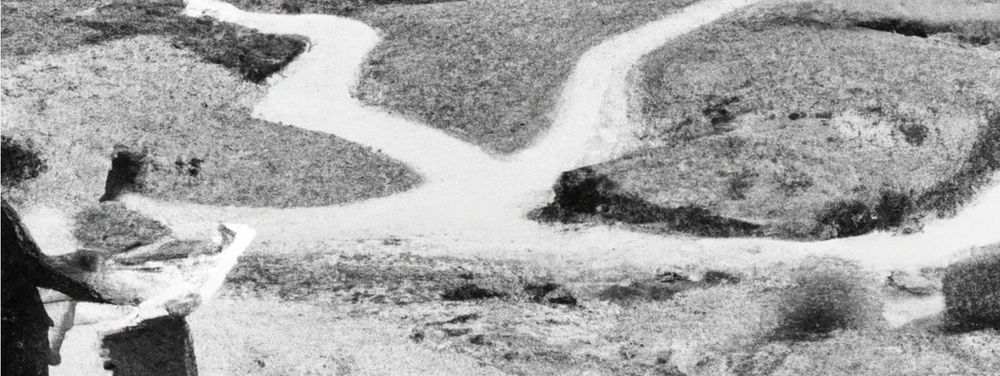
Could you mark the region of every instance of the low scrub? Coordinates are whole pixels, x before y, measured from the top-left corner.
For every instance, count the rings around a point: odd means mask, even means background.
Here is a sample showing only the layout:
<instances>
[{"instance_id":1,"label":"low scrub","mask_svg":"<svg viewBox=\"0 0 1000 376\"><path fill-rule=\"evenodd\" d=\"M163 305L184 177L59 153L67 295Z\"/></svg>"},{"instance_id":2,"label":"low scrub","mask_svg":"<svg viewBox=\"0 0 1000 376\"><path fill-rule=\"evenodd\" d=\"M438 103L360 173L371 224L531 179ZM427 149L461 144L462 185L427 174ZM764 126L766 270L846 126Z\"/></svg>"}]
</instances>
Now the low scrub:
<instances>
[{"instance_id":1,"label":"low scrub","mask_svg":"<svg viewBox=\"0 0 1000 376\"><path fill-rule=\"evenodd\" d=\"M45 172L48 168L43 159L39 156L39 152L35 150L30 142L23 143L7 136L2 136L2 184L4 188L12 186L18 185L25 181L36 177Z\"/></svg>"},{"instance_id":2,"label":"low scrub","mask_svg":"<svg viewBox=\"0 0 1000 376\"><path fill-rule=\"evenodd\" d=\"M881 310L871 278L862 271L858 265L837 258L813 258L806 261L791 273L793 286L785 291L777 307L777 324L772 339L809 340L823 338L836 330L857 329L871 326L879 320Z\"/></svg>"},{"instance_id":3,"label":"low scrub","mask_svg":"<svg viewBox=\"0 0 1000 376\"><path fill-rule=\"evenodd\" d=\"M948 321L958 330L986 328L1000 329L1000 244L984 248L987 253L950 265L946 270L942 281Z\"/></svg>"}]
</instances>

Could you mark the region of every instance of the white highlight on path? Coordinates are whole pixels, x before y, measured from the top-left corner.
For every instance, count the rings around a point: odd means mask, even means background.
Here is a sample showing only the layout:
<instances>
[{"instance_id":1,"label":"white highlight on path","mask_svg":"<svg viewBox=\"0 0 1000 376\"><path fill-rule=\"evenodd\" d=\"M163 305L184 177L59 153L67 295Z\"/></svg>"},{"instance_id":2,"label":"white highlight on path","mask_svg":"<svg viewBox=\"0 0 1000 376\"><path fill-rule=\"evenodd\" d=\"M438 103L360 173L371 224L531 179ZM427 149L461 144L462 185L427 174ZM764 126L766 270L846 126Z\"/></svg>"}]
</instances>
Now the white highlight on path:
<instances>
[{"instance_id":1,"label":"white highlight on path","mask_svg":"<svg viewBox=\"0 0 1000 376\"><path fill-rule=\"evenodd\" d=\"M631 131L627 112L626 75L643 55L676 37L759 0L707 0L605 42L586 52L577 64L561 96L552 129L529 149L503 160L494 159L477 148L451 138L436 129L366 108L349 96L364 57L379 39L376 32L362 23L341 17L320 15L273 15L244 12L215 0L190 0L185 13L193 16L208 15L270 33L300 34L309 38L314 46L286 68L284 75L254 111L256 117L333 134L378 149L414 167L425 177L425 185L402 194L342 206L282 209L225 207L159 202L136 196L125 197L126 204L170 225L177 233L192 233L220 220L246 223L259 231L260 242L309 243L323 242L357 248L366 240L394 236L410 239L408 251L435 254L541 259L597 265L634 265L648 269L670 264L737 265L778 262L811 254L832 254L860 261L873 268L912 268L943 265L970 247L1000 242L1000 176L978 199L956 217L931 223L920 233L904 236L880 232L860 237L808 243L753 238L701 239L641 234L604 226L566 232L524 219L525 211L550 199L549 189L560 172L616 156L628 147L627 136ZM385 246L373 246L372 251L388 251Z\"/></svg>"}]
</instances>

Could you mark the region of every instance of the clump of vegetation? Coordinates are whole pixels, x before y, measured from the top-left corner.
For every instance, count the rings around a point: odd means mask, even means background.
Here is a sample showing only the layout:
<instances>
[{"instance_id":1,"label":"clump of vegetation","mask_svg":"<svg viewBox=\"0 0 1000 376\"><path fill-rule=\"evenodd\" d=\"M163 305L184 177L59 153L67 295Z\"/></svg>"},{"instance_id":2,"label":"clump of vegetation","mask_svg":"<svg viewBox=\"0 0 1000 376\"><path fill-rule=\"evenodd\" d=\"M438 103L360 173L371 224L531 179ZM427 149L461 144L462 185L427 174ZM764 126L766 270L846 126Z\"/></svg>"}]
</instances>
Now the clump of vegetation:
<instances>
[{"instance_id":1,"label":"clump of vegetation","mask_svg":"<svg viewBox=\"0 0 1000 376\"><path fill-rule=\"evenodd\" d=\"M809 340L822 338L839 329L856 329L871 326L880 319L881 307L869 276L865 275L857 264L834 258L813 258L807 260L792 272L793 286L785 291L777 308L777 324L772 339Z\"/></svg>"},{"instance_id":2,"label":"clump of vegetation","mask_svg":"<svg viewBox=\"0 0 1000 376\"><path fill-rule=\"evenodd\" d=\"M504 292L488 288L484 288L472 283L466 283L454 288L446 290L440 297L445 300L454 301L459 301L476 300L494 298L502 298L508 295Z\"/></svg>"},{"instance_id":3,"label":"clump of vegetation","mask_svg":"<svg viewBox=\"0 0 1000 376\"><path fill-rule=\"evenodd\" d=\"M35 150L30 142L23 143L6 136L2 136L2 167L2 184L4 188L18 185L27 180L33 179L46 171L48 167L43 159L39 156L39 152Z\"/></svg>"},{"instance_id":4,"label":"clump of vegetation","mask_svg":"<svg viewBox=\"0 0 1000 376\"><path fill-rule=\"evenodd\" d=\"M151 244L171 233L169 229L161 223L138 212L126 208L123 204L115 202L107 202L88 207L78 213L74 217L73 235L81 242L84 247L104 251L112 254L121 253L140 246Z\"/></svg>"},{"instance_id":5,"label":"clump of vegetation","mask_svg":"<svg viewBox=\"0 0 1000 376\"><path fill-rule=\"evenodd\" d=\"M300 37L263 34L251 29L216 21L209 18L192 18L180 15L184 3L178 1L138 2L119 0L113 3L97 8L94 15L82 17L76 21L100 33L85 39L92 44L130 36L151 34L170 36L174 41L174 45L192 50L209 62L227 67L251 82L260 83L272 74L280 70L306 49L306 41Z\"/></svg>"},{"instance_id":6,"label":"clump of vegetation","mask_svg":"<svg viewBox=\"0 0 1000 376\"><path fill-rule=\"evenodd\" d=\"M965 330L987 328L1000 329L1000 243L984 248L985 254L975 256L951 265L947 267L942 281L947 317L956 330Z\"/></svg>"},{"instance_id":7,"label":"clump of vegetation","mask_svg":"<svg viewBox=\"0 0 1000 376\"><path fill-rule=\"evenodd\" d=\"M100 201L108 201L117 199L121 194L128 193L141 193L148 190L145 182L152 162L146 150L137 151L129 150L126 146L118 145L112 159L111 168L108 172L105 188L105 192Z\"/></svg>"}]
</instances>

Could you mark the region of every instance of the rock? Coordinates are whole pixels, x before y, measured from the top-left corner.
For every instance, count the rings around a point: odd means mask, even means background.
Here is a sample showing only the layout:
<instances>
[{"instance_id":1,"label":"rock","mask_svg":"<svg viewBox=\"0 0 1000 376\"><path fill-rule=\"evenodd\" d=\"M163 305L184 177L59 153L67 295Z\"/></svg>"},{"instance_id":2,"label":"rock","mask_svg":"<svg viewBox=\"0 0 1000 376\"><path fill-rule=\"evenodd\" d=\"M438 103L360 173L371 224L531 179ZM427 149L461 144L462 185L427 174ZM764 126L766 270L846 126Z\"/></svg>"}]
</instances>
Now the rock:
<instances>
[{"instance_id":1,"label":"rock","mask_svg":"<svg viewBox=\"0 0 1000 376\"><path fill-rule=\"evenodd\" d=\"M453 337L462 336L468 334L472 332L472 328L442 328L440 329L447 337Z\"/></svg>"},{"instance_id":2,"label":"rock","mask_svg":"<svg viewBox=\"0 0 1000 376\"><path fill-rule=\"evenodd\" d=\"M948 266L945 271L942 290L945 296L946 313L949 321L959 329L988 328L1000 328L1000 252L975 256ZM1000 250L1000 243L986 248Z\"/></svg>"},{"instance_id":3,"label":"rock","mask_svg":"<svg viewBox=\"0 0 1000 376\"><path fill-rule=\"evenodd\" d=\"M672 270L658 271L655 278L656 282L667 283L685 281L689 281L690 279L686 272L678 268L669 268Z\"/></svg>"},{"instance_id":4,"label":"rock","mask_svg":"<svg viewBox=\"0 0 1000 376\"><path fill-rule=\"evenodd\" d=\"M470 337L469 340L470 343L478 345L484 345L488 344L484 335L482 334L477 334Z\"/></svg>"},{"instance_id":5,"label":"rock","mask_svg":"<svg viewBox=\"0 0 1000 376\"><path fill-rule=\"evenodd\" d=\"M916 295L924 296L933 294L941 289L941 280L930 278L924 275L899 271L893 271L887 279L887 285L897 290L907 292Z\"/></svg>"}]
</instances>

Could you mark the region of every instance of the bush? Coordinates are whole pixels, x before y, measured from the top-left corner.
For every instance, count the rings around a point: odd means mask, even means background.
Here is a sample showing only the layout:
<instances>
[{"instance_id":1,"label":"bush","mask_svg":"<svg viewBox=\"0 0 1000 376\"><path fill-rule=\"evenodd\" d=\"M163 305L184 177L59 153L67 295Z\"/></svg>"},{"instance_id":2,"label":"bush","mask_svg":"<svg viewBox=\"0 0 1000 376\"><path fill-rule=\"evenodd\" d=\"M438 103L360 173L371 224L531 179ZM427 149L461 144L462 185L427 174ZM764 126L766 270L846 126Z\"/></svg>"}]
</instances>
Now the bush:
<instances>
[{"instance_id":1,"label":"bush","mask_svg":"<svg viewBox=\"0 0 1000 376\"><path fill-rule=\"evenodd\" d=\"M36 177L47 170L47 166L43 160L39 157L39 153L30 146L30 144L24 145L7 136L2 136L2 170L2 183L3 187L9 187L17 185L25 181Z\"/></svg>"},{"instance_id":2,"label":"bush","mask_svg":"<svg viewBox=\"0 0 1000 376\"><path fill-rule=\"evenodd\" d=\"M93 248L111 253L121 253L139 246L148 245L169 234L170 230L161 223L142 214L128 209L121 203L108 202L86 208L74 216L75 223L73 231L74 236L82 243L84 247Z\"/></svg>"},{"instance_id":3,"label":"bush","mask_svg":"<svg viewBox=\"0 0 1000 376\"><path fill-rule=\"evenodd\" d=\"M880 319L881 306L877 299L873 280L859 269L857 264L834 258L818 258L807 260L791 273L794 287L785 291L777 308L777 326L773 334L774 339L808 340L821 338L838 329L856 329L868 326Z\"/></svg>"},{"instance_id":4,"label":"bush","mask_svg":"<svg viewBox=\"0 0 1000 376\"><path fill-rule=\"evenodd\" d=\"M1000 244L991 246L993 252L958 262L946 268L943 280L943 292L945 296L946 312L949 321L958 329L1000 328L1000 251Z\"/></svg>"}]
</instances>

